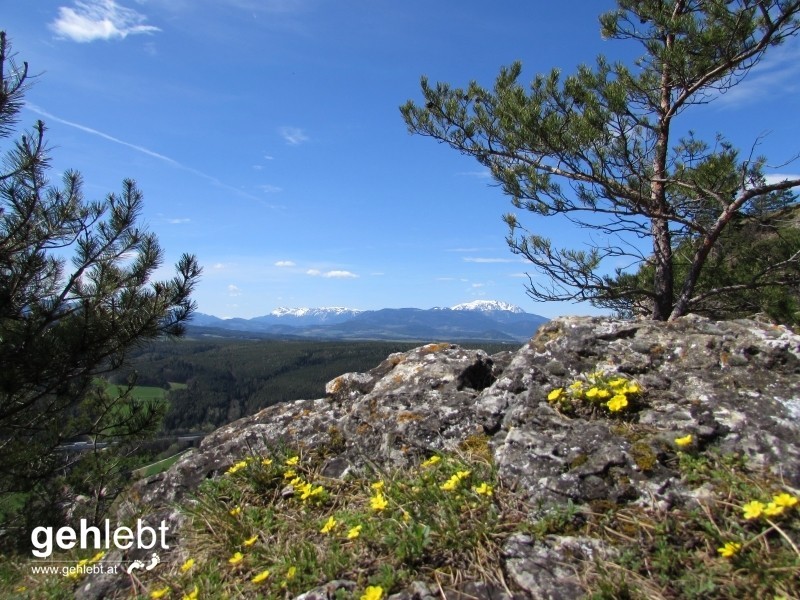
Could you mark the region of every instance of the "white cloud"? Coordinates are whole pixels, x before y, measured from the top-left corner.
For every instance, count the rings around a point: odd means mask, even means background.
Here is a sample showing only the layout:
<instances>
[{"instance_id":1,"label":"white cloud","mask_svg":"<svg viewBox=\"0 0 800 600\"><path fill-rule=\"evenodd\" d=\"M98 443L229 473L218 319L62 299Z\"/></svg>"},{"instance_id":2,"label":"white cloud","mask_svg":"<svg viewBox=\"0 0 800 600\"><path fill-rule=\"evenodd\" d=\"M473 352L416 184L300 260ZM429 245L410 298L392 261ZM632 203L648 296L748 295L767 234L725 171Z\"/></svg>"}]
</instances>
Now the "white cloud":
<instances>
[{"instance_id":1,"label":"white cloud","mask_svg":"<svg viewBox=\"0 0 800 600\"><path fill-rule=\"evenodd\" d=\"M319 276L324 278L343 279L349 279L358 278L359 276L349 271L341 270L334 270L323 272L317 269L310 269L306 271L306 275L315 276Z\"/></svg>"},{"instance_id":2,"label":"white cloud","mask_svg":"<svg viewBox=\"0 0 800 600\"><path fill-rule=\"evenodd\" d=\"M293 145L299 145L309 140L309 138L303 130L299 128L286 126L279 129L279 133L288 144Z\"/></svg>"},{"instance_id":3,"label":"white cloud","mask_svg":"<svg viewBox=\"0 0 800 600\"><path fill-rule=\"evenodd\" d=\"M768 97L781 96L789 97L795 94L800 88L797 81L800 74L800 53L796 44L786 44L782 46L772 48L764 55L764 59L749 72L744 80L719 95L719 101L724 105L735 105L739 106L757 102Z\"/></svg>"},{"instance_id":4,"label":"white cloud","mask_svg":"<svg viewBox=\"0 0 800 600\"><path fill-rule=\"evenodd\" d=\"M231 284L227 286L228 294L229 296L233 297L237 297L242 295L241 289L238 286Z\"/></svg>"},{"instance_id":5,"label":"white cloud","mask_svg":"<svg viewBox=\"0 0 800 600\"><path fill-rule=\"evenodd\" d=\"M773 184L782 182L786 180L800 179L800 174L777 174L769 174L765 175L765 182L768 184Z\"/></svg>"},{"instance_id":6,"label":"white cloud","mask_svg":"<svg viewBox=\"0 0 800 600\"><path fill-rule=\"evenodd\" d=\"M134 10L117 4L115 0L75 0L74 7L59 7L58 17L48 26L60 37L83 43L98 40L123 39L129 35L148 34L159 31L157 27L144 24L146 17Z\"/></svg>"},{"instance_id":7,"label":"white cloud","mask_svg":"<svg viewBox=\"0 0 800 600\"><path fill-rule=\"evenodd\" d=\"M482 264L509 263L520 262L519 259L509 258L492 258L470 257L465 257L462 259L466 262Z\"/></svg>"},{"instance_id":8,"label":"white cloud","mask_svg":"<svg viewBox=\"0 0 800 600\"><path fill-rule=\"evenodd\" d=\"M290 260L282 260L274 263L274 266L283 268L288 267L292 267L296 266L296 263Z\"/></svg>"},{"instance_id":9,"label":"white cloud","mask_svg":"<svg viewBox=\"0 0 800 600\"><path fill-rule=\"evenodd\" d=\"M182 224L191 222L191 218L171 218L166 221L170 224Z\"/></svg>"},{"instance_id":10,"label":"white cloud","mask_svg":"<svg viewBox=\"0 0 800 600\"><path fill-rule=\"evenodd\" d=\"M282 191L282 188L269 184L265 184L257 186L259 190L265 193L278 193Z\"/></svg>"}]
</instances>

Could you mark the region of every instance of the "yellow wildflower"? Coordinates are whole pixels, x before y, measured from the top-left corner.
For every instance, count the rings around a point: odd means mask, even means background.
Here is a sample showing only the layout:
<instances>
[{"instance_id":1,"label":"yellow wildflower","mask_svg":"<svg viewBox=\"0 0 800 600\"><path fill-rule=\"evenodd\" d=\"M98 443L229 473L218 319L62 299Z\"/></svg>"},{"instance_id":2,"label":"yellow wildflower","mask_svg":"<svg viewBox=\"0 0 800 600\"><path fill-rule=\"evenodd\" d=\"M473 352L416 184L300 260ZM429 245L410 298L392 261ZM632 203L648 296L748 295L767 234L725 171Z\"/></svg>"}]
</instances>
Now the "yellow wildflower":
<instances>
[{"instance_id":1,"label":"yellow wildflower","mask_svg":"<svg viewBox=\"0 0 800 600\"><path fill-rule=\"evenodd\" d=\"M299 486L303 484L304 482L302 478L303 477L296 477L290 481L290 485L295 486Z\"/></svg>"},{"instance_id":2,"label":"yellow wildflower","mask_svg":"<svg viewBox=\"0 0 800 600\"><path fill-rule=\"evenodd\" d=\"M199 590L197 586L195 586L192 592L189 593L184 595L182 600L198 600Z\"/></svg>"},{"instance_id":3,"label":"yellow wildflower","mask_svg":"<svg viewBox=\"0 0 800 600\"><path fill-rule=\"evenodd\" d=\"M226 474L233 474L242 469L246 467L248 463L246 463L248 462L243 460L236 463L229 468L226 472Z\"/></svg>"},{"instance_id":4,"label":"yellow wildflower","mask_svg":"<svg viewBox=\"0 0 800 600\"><path fill-rule=\"evenodd\" d=\"M243 554L240 552L236 552L232 557L228 559L228 562L232 565L236 565L242 562L244 558Z\"/></svg>"},{"instance_id":5,"label":"yellow wildflower","mask_svg":"<svg viewBox=\"0 0 800 600\"><path fill-rule=\"evenodd\" d=\"M472 488L478 495L492 496L493 492L493 487L485 482L483 482L478 486Z\"/></svg>"},{"instance_id":6,"label":"yellow wildflower","mask_svg":"<svg viewBox=\"0 0 800 600\"><path fill-rule=\"evenodd\" d=\"M295 578L296 574L296 568L295 566L291 566L287 571L285 578L286 581L289 581Z\"/></svg>"},{"instance_id":7,"label":"yellow wildflower","mask_svg":"<svg viewBox=\"0 0 800 600\"><path fill-rule=\"evenodd\" d=\"M150 598L155 599L159 599L165 597L170 591L169 585L157 590L153 590L150 594Z\"/></svg>"},{"instance_id":8,"label":"yellow wildflower","mask_svg":"<svg viewBox=\"0 0 800 600\"><path fill-rule=\"evenodd\" d=\"M792 508L798 504L798 498L789 494L784 492L773 496L773 502L777 505L781 506L785 508Z\"/></svg>"},{"instance_id":9,"label":"yellow wildflower","mask_svg":"<svg viewBox=\"0 0 800 600\"><path fill-rule=\"evenodd\" d=\"M362 527L362 525L356 525L349 530L347 534L347 538L350 539L354 539L358 537L359 537Z\"/></svg>"},{"instance_id":10,"label":"yellow wildflower","mask_svg":"<svg viewBox=\"0 0 800 600\"><path fill-rule=\"evenodd\" d=\"M373 510L380 511L384 510L388 505L388 503L382 493L378 492L375 496L371 497L370 502L371 507Z\"/></svg>"},{"instance_id":11,"label":"yellow wildflower","mask_svg":"<svg viewBox=\"0 0 800 600\"><path fill-rule=\"evenodd\" d=\"M258 539L259 535L255 535L251 537L245 540L244 540L243 544L245 547L249 547L255 544Z\"/></svg>"},{"instance_id":12,"label":"yellow wildflower","mask_svg":"<svg viewBox=\"0 0 800 600\"><path fill-rule=\"evenodd\" d=\"M467 470L464 470L456 472L455 476L458 477L459 480L463 479L467 477L471 474L471 471Z\"/></svg>"},{"instance_id":13,"label":"yellow wildflower","mask_svg":"<svg viewBox=\"0 0 800 600\"><path fill-rule=\"evenodd\" d=\"M454 475L444 483L440 485L440 489L447 491L451 491L455 489L460 481L460 478L456 475Z\"/></svg>"},{"instance_id":14,"label":"yellow wildflower","mask_svg":"<svg viewBox=\"0 0 800 600\"><path fill-rule=\"evenodd\" d=\"M624 394L617 394L610 399L606 404L607 408L612 412L617 412L622 410L628 406L628 401Z\"/></svg>"},{"instance_id":15,"label":"yellow wildflower","mask_svg":"<svg viewBox=\"0 0 800 600\"><path fill-rule=\"evenodd\" d=\"M383 591L382 587L378 586L368 586L365 591L365 592L360 598L360 600L380 600L383 595Z\"/></svg>"},{"instance_id":16,"label":"yellow wildflower","mask_svg":"<svg viewBox=\"0 0 800 600\"><path fill-rule=\"evenodd\" d=\"M624 389L625 393L632 394L636 394L640 392L642 388L639 384L635 382L631 382Z\"/></svg>"},{"instance_id":17,"label":"yellow wildflower","mask_svg":"<svg viewBox=\"0 0 800 600\"><path fill-rule=\"evenodd\" d=\"M251 579L252 583L256 583L256 584L260 583L264 581L270 576L270 572L269 570L265 570L255 576Z\"/></svg>"},{"instance_id":18,"label":"yellow wildflower","mask_svg":"<svg viewBox=\"0 0 800 600\"><path fill-rule=\"evenodd\" d=\"M559 400L563 393L564 389L560 387L553 390L549 393L547 397L548 401L554 402Z\"/></svg>"},{"instance_id":19,"label":"yellow wildflower","mask_svg":"<svg viewBox=\"0 0 800 600\"><path fill-rule=\"evenodd\" d=\"M402 510L402 518L404 522L408 522L411 520L411 516L406 510Z\"/></svg>"},{"instance_id":20,"label":"yellow wildflower","mask_svg":"<svg viewBox=\"0 0 800 600\"><path fill-rule=\"evenodd\" d=\"M612 395L611 392L606 389L599 389L597 393L597 397L600 399L604 399L608 398Z\"/></svg>"},{"instance_id":21,"label":"yellow wildflower","mask_svg":"<svg viewBox=\"0 0 800 600\"><path fill-rule=\"evenodd\" d=\"M592 387L585 394L586 398L590 399L594 399L598 395L599 391L600 390L596 387Z\"/></svg>"},{"instance_id":22,"label":"yellow wildflower","mask_svg":"<svg viewBox=\"0 0 800 600\"><path fill-rule=\"evenodd\" d=\"M569 388L572 392L579 395L582 393L584 384L580 381L576 381L570 385Z\"/></svg>"},{"instance_id":23,"label":"yellow wildflower","mask_svg":"<svg viewBox=\"0 0 800 600\"><path fill-rule=\"evenodd\" d=\"M324 491L324 488L321 486L314 487L311 483L305 483L301 488L301 500L305 501L311 497L319 495Z\"/></svg>"},{"instance_id":24,"label":"yellow wildflower","mask_svg":"<svg viewBox=\"0 0 800 600\"><path fill-rule=\"evenodd\" d=\"M674 439L674 443L679 447L685 447L691 445L694 437L690 434L685 435L685 436Z\"/></svg>"},{"instance_id":25,"label":"yellow wildflower","mask_svg":"<svg viewBox=\"0 0 800 600\"><path fill-rule=\"evenodd\" d=\"M618 388L624 388L628 384L628 380L620 377L621 378L616 378L609 381L608 384L610 387L616 391L618 391Z\"/></svg>"},{"instance_id":26,"label":"yellow wildflower","mask_svg":"<svg viewBox=\"0 0 800 600\"><path fill-rule=\"evenodd\" d=\"M436 464L441 461L441 457L436 455L434 455L419 465L423 468L427 468L432 466Z\"/></svg>"},{"instance_id":27,"label":"yellow wildflower","mask_svg":"<svg viewBox=\"0 0 800 600\"><path fill-rule=\"evenodd\" d=\"M736 542L727 542L721 547L716 550L722 557L729 558L738 552L741 548L743 544Z\"/></svg>"},{"instance_id":28,"label":"yellow wildflower","mask_svg":"<svg viewBox=\"0 0 800 600\"><path fill-rule=\"evenodd\" d=\"M299 456L295 456L290 458L286 459L285 464L288 466L296 466L299 462Z\"/></svg>"},{"instance_id":29,"label":"yellow wildflower","mask_svg":"<svg viewBox=\"0 0 800 600\"><path fill-rule=\"evenodd\" d=\"M192 558L188 558L183 564L180 568L181 572L184 573L191 569L194 565L196 561Z\"/></svg>"},{"instance_id":30,"label":"yellow wildflower","mask_svg":"<svg viewBox=\"0 0 800 600\"><path fill-rule=\"evenodd\" d=\"M764 504L759 501L754 500L748 503L743 506L743 510L744 518L750 520L760 517L765 508Z\"/></svg>"},{"instance_id":31,"label":"yellow wildflower","mask_svg":"<svg viewBox=\"0 0 800 600\"><path fill-rule=\"evenodd\" d=\"M785 507L774 502L774 501L768 503L763 510L764 515L769 517L773 517L781 515L784 511Z\"/></svg>"},{"instance_id":32,"label":"yellow wildflower","mask_svg":"<svg viewBox=\"0 0 800 600\"><path fill-rule=\"evenodd\" d=\"M283 477L286 479L292 479L296 477L297 475L294 469L288 469L288 470L284 472Z\"/></svg>"},{"instance_id":33,"label":"yellow wildflower","mask_svg":"<svg viewBox=\"0 0 800 600\"><path fill-rule=\"evenodd\" d=\"M381 491L384 489L385 485L383 481L378 481L374 483L369 487L377 492Z\"/></svg>"},{"instance_id":34,"label":"yellow wildflower","mask_svg":"<svg viewBox=\"0 0 800 600\"><path fill-rule=\"evenodd\" d=\"M261 464L265 466L269 466L273 463L272 459L268 458L264 458L261 462Z\"/></svg>"},{"instance_id":35,"label":"yellow wildflower","mask_svg":"<svg viewBox=\"0 0 800 600\"><path fill-rule=\"evenodd\" d=\"M238 516L241 512L241 508L237 506L229 511L229 514L232 516Z\"/></svg>"},{"instance_id":36,"label":"yellow wildflower","mask_svg":"<svg viewBox=\"0 0 800 600\"><path fill-rule=\"evenodd\" d=\"M105 551L101 551L97 553L89 560L89 564L94 563L100 561L105 555Z\"/></svg>"},{"instance_id":37,"label":"yellow wildflower","mask_svg":"<svg viewBox=\"0 0 800 600\"><path fill-rule=\"evenodd\" d=\"M320 531L321 534L326 534L333 530L337 526L337 522L334 516L330 516Z\"/></svg>"}]
</instances>

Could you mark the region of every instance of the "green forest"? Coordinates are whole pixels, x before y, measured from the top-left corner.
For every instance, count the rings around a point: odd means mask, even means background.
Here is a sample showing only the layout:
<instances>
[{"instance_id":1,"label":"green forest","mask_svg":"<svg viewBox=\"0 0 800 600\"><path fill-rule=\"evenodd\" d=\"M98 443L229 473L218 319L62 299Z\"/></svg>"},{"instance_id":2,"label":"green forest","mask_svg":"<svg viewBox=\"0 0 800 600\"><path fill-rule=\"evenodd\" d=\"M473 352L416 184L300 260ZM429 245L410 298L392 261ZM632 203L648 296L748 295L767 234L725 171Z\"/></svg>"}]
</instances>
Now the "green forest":
<instances>
[{"instance_id":1,"label":"green forest","mask_svg":"<svg viewBox=\"0 0 800 600\"><path fill-rule=\"evenodd\" d=\"M253 340L208 337L154 342L136 352L131 358L128 367L114 374L109 383L123 385L132 375L138 390L153 396L151 387L162 388L168 406L162 427L165 433L208 431L274 404L301 398L318 398L324 396L327 382L346 372L364 372L376 366L391 353L409 350L421 343L358 341L292 341L261 339ZM481 346L489 353L510 348L501 344Z\"/></svg>"}]
</instances>

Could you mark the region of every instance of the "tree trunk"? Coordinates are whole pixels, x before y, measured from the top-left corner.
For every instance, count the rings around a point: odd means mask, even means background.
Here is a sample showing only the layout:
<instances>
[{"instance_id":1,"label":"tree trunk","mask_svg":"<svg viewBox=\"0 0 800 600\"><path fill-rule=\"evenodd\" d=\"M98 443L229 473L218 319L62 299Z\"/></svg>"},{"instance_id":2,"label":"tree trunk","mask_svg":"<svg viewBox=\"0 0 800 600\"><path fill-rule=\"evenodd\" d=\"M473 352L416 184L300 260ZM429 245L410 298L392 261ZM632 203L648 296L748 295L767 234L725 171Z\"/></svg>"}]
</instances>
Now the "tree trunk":
<instances>
[{"instance_id":1,"label":"tree trunk","mask_svg":"<svg viewBox=\"0 0 800 600\"><path fill-rule=\"evenodd\" d=\"M666 321L672 313L673 293L673 267L671 241L671 235L669 229L669 223L664 219L652 219L651 224L651 231L653 238L653 244L655 264L653 287L655 295L652 314L653 320Z\"/></svg>"}]
</instances>

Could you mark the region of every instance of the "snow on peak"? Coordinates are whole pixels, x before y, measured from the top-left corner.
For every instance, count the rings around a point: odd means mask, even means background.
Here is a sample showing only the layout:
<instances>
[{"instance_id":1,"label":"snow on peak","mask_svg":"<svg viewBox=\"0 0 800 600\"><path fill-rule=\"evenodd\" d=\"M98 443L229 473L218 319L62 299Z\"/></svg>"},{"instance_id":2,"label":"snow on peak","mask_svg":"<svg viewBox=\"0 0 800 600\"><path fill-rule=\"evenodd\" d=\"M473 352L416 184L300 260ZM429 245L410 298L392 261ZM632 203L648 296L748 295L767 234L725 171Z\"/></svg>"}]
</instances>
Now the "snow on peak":
<instances>
[{"instance_id":1,"label":"snow on peak","mask_svg":"<svg viewBox=\"0 0 800 600\"><path fill-rule=\"evenodd\" d=\"M504 302L492 300L475 300L475 301L459 304L451 307L451 310L489 312L496 311L505 311L520 314L526 312L518 306Z\"/></svg>"},{"instance_id":2,"label":"snow on peak","mask_svg":"<svg viewBox=\"0 0 800 600\"><path fill-rule=\"evenodd\" d=\"M269 314L278 317L300 317L319 316L330 315L357 314L361 311L344 307L331 307L309 308L298 308L278 307Z\"/></svg>"}]
</instances>

